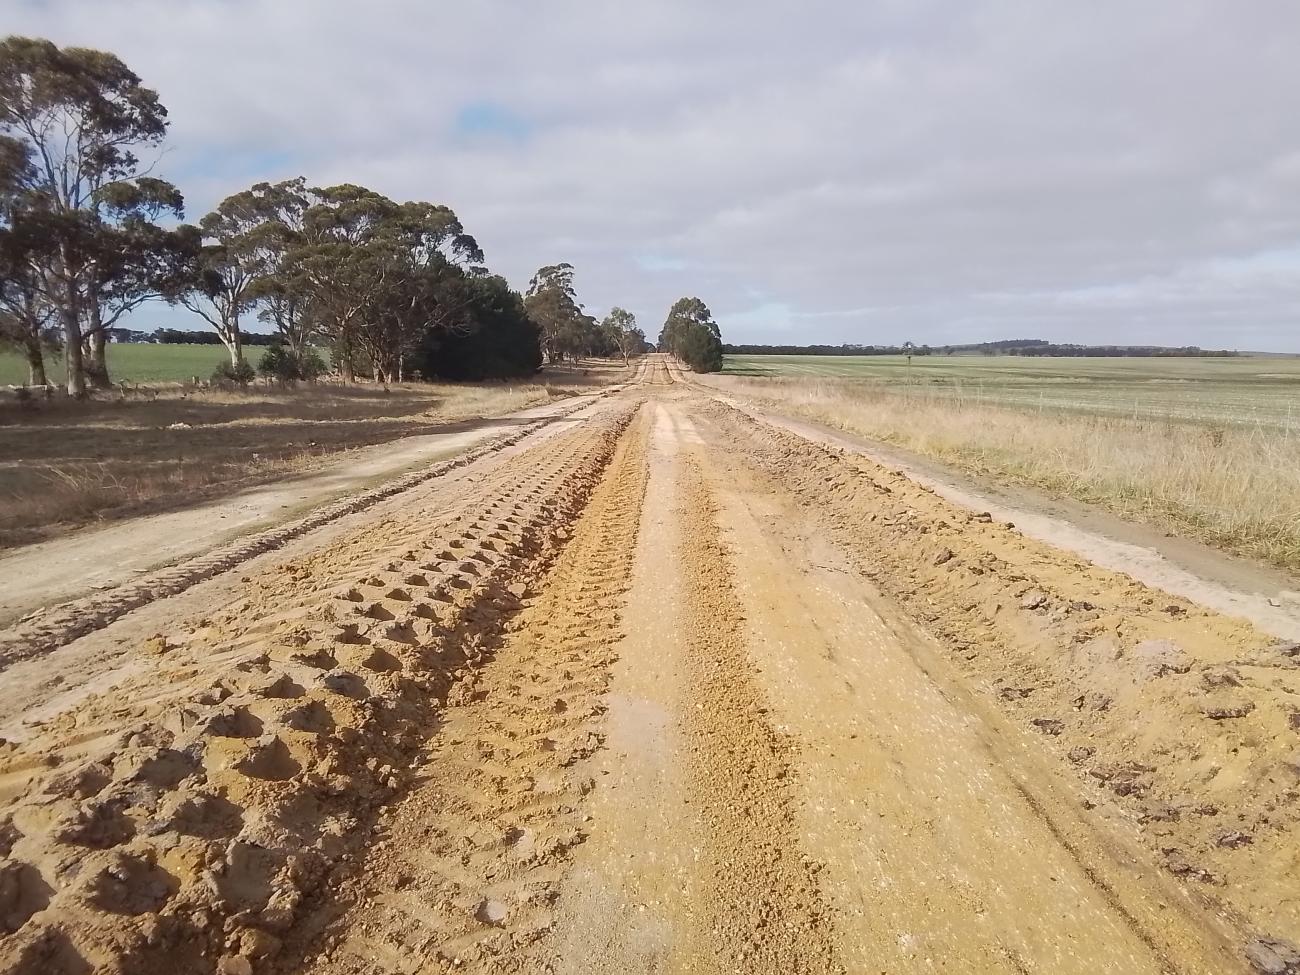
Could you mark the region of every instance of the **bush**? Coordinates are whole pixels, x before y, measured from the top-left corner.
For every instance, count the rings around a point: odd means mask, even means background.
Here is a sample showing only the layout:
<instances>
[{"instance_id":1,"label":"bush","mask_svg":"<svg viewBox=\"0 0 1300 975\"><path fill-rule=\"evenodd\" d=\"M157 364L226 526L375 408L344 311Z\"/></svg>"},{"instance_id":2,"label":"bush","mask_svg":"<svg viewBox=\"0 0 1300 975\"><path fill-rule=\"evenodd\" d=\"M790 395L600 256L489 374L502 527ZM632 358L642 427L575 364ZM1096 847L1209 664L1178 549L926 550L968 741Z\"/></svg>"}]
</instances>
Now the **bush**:
<instances>
[{"instance_id":1,"label":"bush","mask_svg":"<svg viewBox=\"0 0 1300 975\"><path fill-rule=\"evenodd\" d=\"M309 348L300 354L296 354L290 349L282 345L272 345L265 351L257 370L265 377L283 384L299 381L314 381L327 371L327 366L319 354L313 349Z\"/></svg>"},{"instance_id":2,"label":"bush","mask_svg":"<svg viewBox=\"0 0 1300 975\"><path fill-rule=\"evenodd\" d=\"M223 362L216 367L211 376L212 382L220 386L230 386L235 385L246 386L256 378L256 374L252 366L242 359L237 365Z\"/></svg>"}]
</instances>

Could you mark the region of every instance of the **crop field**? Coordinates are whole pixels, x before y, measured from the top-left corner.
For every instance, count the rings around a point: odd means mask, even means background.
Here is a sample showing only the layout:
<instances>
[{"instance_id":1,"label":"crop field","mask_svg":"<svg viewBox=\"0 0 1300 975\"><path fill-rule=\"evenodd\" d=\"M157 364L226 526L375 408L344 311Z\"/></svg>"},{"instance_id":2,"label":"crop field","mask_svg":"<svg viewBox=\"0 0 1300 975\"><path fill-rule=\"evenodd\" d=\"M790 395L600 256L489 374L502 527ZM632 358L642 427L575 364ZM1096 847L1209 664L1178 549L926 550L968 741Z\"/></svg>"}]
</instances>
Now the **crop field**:
<instances>
[{"instance_id":1,"label":"crop field","mask_svg":"<svg viewBox=\"0 0 1300 975\"><path fill-rule=\"evenodd\" d=\"M1300 357L1176 358L1060 358L957 356L914 357L910 367L905 358L893 356L727 356L723 374L763 378L856 380L956 399L978 405L1083 413L1091 415L1175 420L1272 428L1300 433Z\"/></svg>"},{"instance_id":2,"label":"crop field","mask_svg":"<svg viewBox=\"0 0 1300 975\"><path fill-rule=\"evenodd\" d=\"M207 380L216 366L230 358L222 345L188 345L116 344L108 346L107 353L110 374L115 382L148 383L184 382L196 377ZM21 385L27 381L27 367L24 359L14 352L2 352L0 356L0 385ZM62 359L46 359L47 378L54 384L62 379L64 365ZM251 346L244 349L246 359L256 368L265 347Z\"/></svg>"}]
</instances>

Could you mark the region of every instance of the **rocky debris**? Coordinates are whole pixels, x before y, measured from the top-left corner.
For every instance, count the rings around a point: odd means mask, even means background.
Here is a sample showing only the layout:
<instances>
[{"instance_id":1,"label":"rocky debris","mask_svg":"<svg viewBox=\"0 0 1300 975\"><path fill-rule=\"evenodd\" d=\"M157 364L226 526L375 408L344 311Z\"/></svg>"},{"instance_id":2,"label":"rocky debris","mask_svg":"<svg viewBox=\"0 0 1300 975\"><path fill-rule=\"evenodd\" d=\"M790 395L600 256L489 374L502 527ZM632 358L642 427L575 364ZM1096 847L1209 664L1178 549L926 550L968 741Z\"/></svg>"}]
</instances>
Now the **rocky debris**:
<instances>
[{"instance_id":1,"label":"rocky debris","mask_svg":"<svg viewBox=\"0 0 1300 975\"><path fill-rule=\"evenodd\" d=\"M1115 794L1121 796L1143 796L1150 790L1150 784L1145 777L1155 770L1151 767L1134 762L1120 764L1100 764L1088 770L1088 774L1102 782Z\"/></svg>"},{"instance_id":2,"label":"rocky debris","mask_svg":"<svg viewBox=\"0 0 1300 975\"><path fill-rule=\"evenodd\" d=\"M1251 941L1245 946L1244 953L1246 958L1255 970L1266 975L1293 975L1300 972L1300 948L1290 941L1262 936Z\"/></svg>"},{"instance_id":3,"label":"rocky debris","mask_svg":"<svg viewBox=\"0 0 1300 975\"><path fill-rule=\"evenodd\" d=\"M1221 833L1216 837L1215 843L1217 847L1232 849L1251 844L1254 840L1249 834L1235 830L1229 830Z\"/></svg>"},{"instance_id":4,"label":"rocky debris","mask_svg":"<svg viewBox=\"0 0 1300 975\"><path fill-rule=\"evenodd\" d=\"M1045 718L1041 717L1032 719L1031 723L1043 733L1050 736L1059 736L1064 730L1064 724L1061 720L1053 718Z\"/></svg>"},{"instance_id":5,"label":"rocky debris","mask_svg":"<svg viewBox=\"0 0 1300 975\"><path fill-rule=\"evenodd\" d=\"M228 954L220 957L217 963L217 975L253 975L253 967L251 961L243 955Z\"/></svg>"},{"instance_id":6,"label":"rocky debris","mask_svg":"<svg viewBox=\"0 0 1300 975\"><path fill-rule=\"evenodd\" d=\"M1090 746L1075 746L1066 755L1073 764L1080 764L1092 757L1095 753L1095 749Z\"/></svg>"},{"instance_id":7,"label":"rocky debris","mask_svg":"<svg viewBox=\"0 0 1300 975\"><path fill-rule=\"evenodd\" d=\"M1023 595L1018 606L1024 610L1033 610L1038 609L1046 605L1048 601L1048 596L1040 590L1033 589Z\"/></svg>"},{"instance_id":8,"label":"rocky debris","mask_svg":"<svg viewBox=\"0 0 1300 975\"><path fill-rule=\"evenodd\" d=\"M1300 657L1300 642L1285 642L1278 645L1274 648L1277 653L1283 656L1294 659Z\"/></svg>"},{"instance_id":9,"label":"rocky debris","mask_svg":"<svg viewBox=\"0 0 1300 975\"><path fill-rule=\"evenodd\" d=\"M1178 849L1163 849L1166 869L1177 876L1197 880L1204 883L1210 883L1214 881L1214 875L1209 871L1187 859Z\"/></svg>"},{"instance_id":10,"label":"rocky debris","mask_svg":"<svg viewBox=\"0 0 1300 975\"><path fill-rule=\"evenodd\" d=\"M1033 687L1015 686L1007 686L999 689L998 696L1004 700L1023 700L1031 695L1037 688Z\"/></svg>"},{"instance_id":11,"label":"rocky debris","mask_svg":"<svg viewBox=\"0 0 1300 975\"><path fill-rule=\"evenodd\" d=\"M1201 713L1206 717L1216 721L1236 719L1244 717L1255 710L1254 702L1246 701L1242 702L1204 705L1201 709Z\"/></svg>"},{"instance_id":12,"label":"rocky debris","mask_svg":"<svg viewBox=\"0 0 1300 975\"><path fill-rule=\"evenodd\" d=\"M940 550L938 554L934 557L932 565L936 566L940 566L945 564L954 558L954 554L952 550L945 547Z\"/></svg>"},{"instance_id":13,"label":"rocky debris","mask_svg":"<svg viewBox=\"0 0 1300 975\"><path fill-rule=\"evenodd\" d=\"M1282 764L1296 775L1300 775L1300 749L1295 749L1284 758Z\"/></svg>"},{"instance_id":14,"label":"rocky debris","mask_svg":"<svg viewBox=\"0 0 1300 975\"><path fill-rule=\"evenodd\" d=\"M1135 672L1140 679L1153 680L1172 674L1186 674L1191 670L1193 663L1191 656L1173 641L1161 639L1143 641L1132 649L1130 653Z\"/></svg>"},{"instance_id":15,"label":"rocky debris","mask_svg":"<svg viewBox=\"0 0 1300 975\"><path fill-rule=\"evenodd\" d=\"M1224 665L1205 668L1201 674L1201 684L1207 690L1216 690L1227 688L1242 687L1240 671L1233 667Z\"/></svg>"}]
</instances>

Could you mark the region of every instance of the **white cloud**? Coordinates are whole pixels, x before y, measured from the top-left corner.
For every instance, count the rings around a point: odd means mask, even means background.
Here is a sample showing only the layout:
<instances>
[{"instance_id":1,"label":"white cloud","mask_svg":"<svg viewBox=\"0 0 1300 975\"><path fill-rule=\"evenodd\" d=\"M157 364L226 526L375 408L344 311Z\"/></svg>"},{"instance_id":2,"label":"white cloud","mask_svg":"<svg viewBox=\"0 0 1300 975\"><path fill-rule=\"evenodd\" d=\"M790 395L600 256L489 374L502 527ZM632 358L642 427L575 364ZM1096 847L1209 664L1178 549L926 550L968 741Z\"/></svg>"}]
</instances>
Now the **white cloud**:
<instances>
[{"instance_id":1,"label":"white cloud","mask_svg":"<svg viewBox=\"0 0 1300 975\"><path fill-rule=\"evenodd\" d=\"M393 196L449 203L484 246L490 263L522 287L538 265L569 260L588 308L630 307L653 335L671 302L683 293L699 294L734 339L931 342L1032 335L1067 340L1162 342L1300 350L1300 265L1277 256L1300 246L1300 117L1291 94L1300 88L1300 6L1289 0L1175 0L1020 3L1015 0L842 2L614 4L560 0L546 4L307 0L51 0L7 9L6 29L116 51L162 95L174 119L164 172L179 182L196 212L254 180L303 174L313 181L361 181ZM456 122L476 106L489 106L519 129L511 138L464 138Z\"/></svg>"}]
</instances>

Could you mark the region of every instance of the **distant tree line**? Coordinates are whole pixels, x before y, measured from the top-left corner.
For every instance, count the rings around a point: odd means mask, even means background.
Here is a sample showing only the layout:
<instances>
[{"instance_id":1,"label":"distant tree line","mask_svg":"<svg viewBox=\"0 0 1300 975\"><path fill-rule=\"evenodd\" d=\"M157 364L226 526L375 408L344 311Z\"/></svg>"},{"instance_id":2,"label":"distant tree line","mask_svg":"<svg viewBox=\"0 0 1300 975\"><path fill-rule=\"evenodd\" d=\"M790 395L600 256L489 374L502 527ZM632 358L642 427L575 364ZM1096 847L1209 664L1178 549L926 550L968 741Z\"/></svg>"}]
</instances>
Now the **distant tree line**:
<instances>
[{"instance_id":1,"label":"distant tree line","mask_svg":"<svg viewBox=\"0 0 1300 975\"><path fill-rule=\"evenodd\" d=\"M201 345L222 345L222 339L214 332L160 328L151 333L137 332L130 336L110 335L110 340L124 344L135 343ZM244 333L242 344L248 346L267 346L281 343L281 338L278 334L262 333Z\"/></svg>"},{"instance_id":2,"label":"distant tree line","mask_svg":"<svg viewBox=\"0 0 1300 975\"><path fill-rule=\"evenodd\" d=\"M1230 357L1240 355L1238 351L1218 350L1205 350L1195 346L1173 347L1060 344L1038 339L1014 339L990 342L947 345L934 347L927 345L914 346L909 343L886 345L845 344L837 345L778 345L724 344L723 353L731 355L813 355L826 356L969 355L974 354L991 355L1078 357Z\"/></svg>"},{"instance_id":3,"label":"distant tree line","mask_svg":"<svg viewBox=\"0 0 1300 975\"><path fill-rule=\"evenodd\" d=\"M675 302L668 315L659 337L658 346L660 351L672 353L695 372L716 372L722 368L723 347L718 326L704 302L695 297L684 297Z\"/></svg>"},{"instance_id":4,"label":"distant tree line","mask_svg":"<svg viewBox=\"0 0 1300 975\"><path fill-rule=\"evenodd\" d=\"M31 384L46 384L46 356L56 352L64 359L67 391L76 397L110 382L105 345L138 339L118 322L146 301L159 300L187 308L206 322L211 332L159 329L155 341L221 343L230 354L223 375L244 382L253 375L242 354L246 344L271 344L281 350L268 359L284 378L315 374L316 347L327 348L334 367L346 382L361 374L386 382L412 377L482 378L527 375L548 361L587 356L631 356L646 348L633 316L619 308L598 323L576 302L571 264L539 269L525 298L484 266L481 249L449 207L427 202L397 202L361 185L308 186L304 178L258 184L228 197L195 225L167 226L185 215L181 191L151 171L167 131L167 113L157 94L113 54L14 36L0 43L0 340L26 356ZM271 334L247 331L251 319Z\"/></svg>"}]
</instances>

